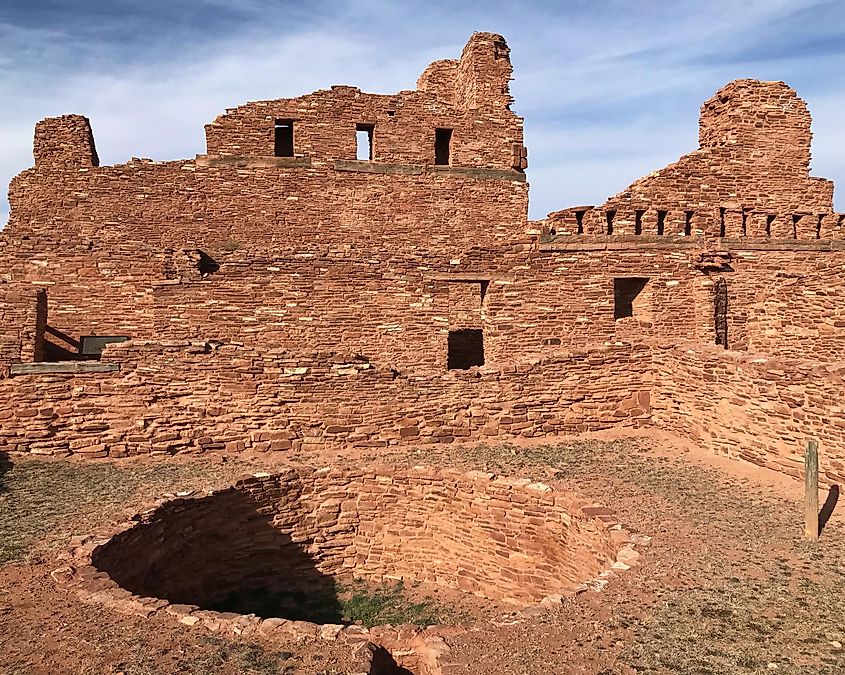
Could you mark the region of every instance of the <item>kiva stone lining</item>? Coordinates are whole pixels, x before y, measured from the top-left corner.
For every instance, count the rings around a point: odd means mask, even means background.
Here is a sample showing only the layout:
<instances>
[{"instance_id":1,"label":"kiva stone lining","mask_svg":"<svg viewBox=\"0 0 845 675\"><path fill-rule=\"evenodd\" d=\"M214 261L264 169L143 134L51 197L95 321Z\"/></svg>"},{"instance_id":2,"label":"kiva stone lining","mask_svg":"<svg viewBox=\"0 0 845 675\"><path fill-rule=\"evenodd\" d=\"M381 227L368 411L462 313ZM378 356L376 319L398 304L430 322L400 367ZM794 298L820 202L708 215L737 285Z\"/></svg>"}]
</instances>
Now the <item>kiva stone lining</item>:
<instances>
[{"instance_id":1,"label":"kiva stone lining","mask_svg":"<svg viewBox=\"0 0 845 675\"><path fill-rule=\"evenodd\" d=\"M212 492L169 495L129 521L74 540L52 577L87 603L99 603L121 613L146 617L165 611L187 626L198 626L216 633L273 635L284 641L308 637L372 643L412 659L422 673L442 673L451 660L444 637L467 629L447 626L364 626L315 623L211 611L184 600L192 596L205 603L227 590L227 583L238 584L237 567L249 558L250 570L262 569L255 557L267 554L267 575L277 574L297 555L311 559L314 575L349 574L371 580L404 578L453 587L521 608L508 622L519 621L584 590L600 591L614 573L628 569L639 558L634 543L648 538L628 533L607 508L558 492L541 483L473 471L468 473L422 467L405 470L294 467L277 474L260 473L238 480L233 487ZM200 533L228 528L218 548L195 560L193 547L207 542ZM267 538L270 528L290 542L287 553ZM242 545L252 547L245 559L243 548L230 546L240 530L247 536ZM255 522L265 527L259 541L249 542ZM302 564L289 567L287 576L304 575ZM260 585L268 579L251 579Z\"/></svg>"}]
</instances>

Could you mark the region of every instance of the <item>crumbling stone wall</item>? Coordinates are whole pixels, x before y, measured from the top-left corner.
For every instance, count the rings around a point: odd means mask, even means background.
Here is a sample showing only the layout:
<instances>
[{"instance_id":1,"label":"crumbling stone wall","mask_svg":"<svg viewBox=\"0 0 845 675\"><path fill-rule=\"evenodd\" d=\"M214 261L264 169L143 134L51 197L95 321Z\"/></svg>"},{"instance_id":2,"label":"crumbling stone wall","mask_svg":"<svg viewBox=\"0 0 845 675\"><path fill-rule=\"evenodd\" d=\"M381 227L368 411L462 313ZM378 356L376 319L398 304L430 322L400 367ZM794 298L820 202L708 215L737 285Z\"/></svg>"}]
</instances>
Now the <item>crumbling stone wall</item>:
<instances>
[{"instance_id":1,"label":"crumbling stone wall","mask_svg":"<svg viewBox=\"0 0 845 675\"><path fill-rule=\"evenodd\" d=\"M477 33L472 37L454 71L454 79L446 85L444 80L430 91L422 88L393 95L367 94L353 87L337 86L301 98L258 102L231 109L206 127L209 162L214 163L214 156L249 157L274 157L274 121L293 121L294 155L315 167L356 159L356 126L372 127L372 162L399 165L433 165L435 161L435 129L443 128L452 130L450 159L453 166L497 169L506 171L523 169L518 162L523 141L522 120L510 111L509 81L512 70L506 44L500 36ZM427 86L428 76L420 78L421 87Z\"/></svg>"},{"instance_id":2,"label":"crumbling stone wall","mask_svg":"<svg viewBox=\"0 0 845 675\"><path fill-rule=\"evenodd\" d=\"M835 363L845 348L840 276L845 263L845 216L832 212L832 183L810 176L810 117L805 103L785 83L738 80L727 85L701 107L699 149L632 184L599 208L575 205L528 223L522 119L512 112L510 51L501 35L476 33L457 59L436 61L423 72L415 90L375 96L344 85L293 99L261 101L230 109L206 127L208 153L189 160L99 166L89 121L78 114L45 120L36 125L33 167L16 176L10 188L11 218L0 238L0 440L5 448L96 456L195 450L280 449L541 435L648 422L651 392L670 402L675 386L690 411L703 404L682 397L716 399L709 380L695 381L693 367L725 377L727 359L774 357ZM134 342L107 349L101 373L10 374L12 364L41 360L52 335L74 342L86 334L128 335ZM474 368L448 373L450 336L471 332ZM767 410L769 392L756 392L750 379L725 385L755 416ZM682 343L694 351L675 381L665 370L670 348ZM294 124L292 157L276 155L276 121ZM355 135L360 125L372 132L372 160L356 160ZM436 164L436 129L452 130L448 163ZM837 411L832 386L812 394L823 410ZM768 429L777 434L802 422L798 416ZM800 369L790 374L791 387L807 387ZM655 423L681 424L664 409ZM834 433L830 457L840 451ZM658 349L657 371L648 355Z\"/></svg>"},{"instance_id":3,"label":"crumbling stone wall","mask_svg":"<svg viewBox=\"0 0 845 675\"><path fill-rule=\"evenodd\" d=\"M466 440L541 436L647 423L649 417L650 365L648 347L625 345L599 347L496 368L428 375L404 375L357 358L326 353L306 354L274 349L257 350L241 346L132 341L107 347L102 361L120 367L114 372L16 374L0 391L0 447L10 451L94 457L190 451L288 450L355 447L385 447L396 444L443 443Z\"/></svg>"}]
</instances>

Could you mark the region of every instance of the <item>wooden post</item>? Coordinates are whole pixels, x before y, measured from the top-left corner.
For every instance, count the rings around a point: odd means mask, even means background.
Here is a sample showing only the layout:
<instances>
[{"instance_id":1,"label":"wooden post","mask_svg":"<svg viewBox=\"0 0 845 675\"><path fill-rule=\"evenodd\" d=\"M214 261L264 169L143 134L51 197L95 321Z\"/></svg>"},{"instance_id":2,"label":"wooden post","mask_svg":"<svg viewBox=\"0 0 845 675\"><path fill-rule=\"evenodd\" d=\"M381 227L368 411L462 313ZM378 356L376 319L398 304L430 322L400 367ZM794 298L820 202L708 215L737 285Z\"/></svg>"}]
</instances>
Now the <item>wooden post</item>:
<instances>
[{"instance_id":1,"label":"wooden post","mask_svg":"<svg viewBox=\"0 0 845 675\"><path fill-rule=\"evenodd\" d=\"M819 529L818 525L819 511L818 483L819 475L818 452L818 442L814 440L808 440L806 445L805 458L805 497L804 501L805 521L805 535L806 539L814 541L819 538Z\"/></svg>"}]
</instances>

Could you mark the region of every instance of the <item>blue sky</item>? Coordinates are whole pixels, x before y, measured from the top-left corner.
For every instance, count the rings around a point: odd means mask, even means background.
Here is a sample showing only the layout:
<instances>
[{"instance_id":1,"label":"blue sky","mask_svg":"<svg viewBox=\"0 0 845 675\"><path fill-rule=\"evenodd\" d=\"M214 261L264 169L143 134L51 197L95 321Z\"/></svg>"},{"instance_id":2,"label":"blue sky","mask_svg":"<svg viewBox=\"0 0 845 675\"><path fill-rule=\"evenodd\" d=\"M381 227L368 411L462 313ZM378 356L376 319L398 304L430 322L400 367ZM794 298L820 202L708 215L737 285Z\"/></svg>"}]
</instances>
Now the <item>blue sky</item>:
<instances>
[{"instance_id":1,"label":"blue sky","mask_svg":"<svg viewBox=\"0 0 845 675\"><path fill-rule=\"evenodd\" d=\"M457 57L470 34L478 29L503 33L511 46L516 78L512 85L516 112L526 119L532 218L565 206L600 203L639 177L697 147L698 106L726 82L741 77L788 81L809 103L814 119L813 174L845 182L845 2L825 0L678 0L572 0L568 2L356 0L352 2L318 0L4 0L0 6L0 175L3 195L11 177L32 164L32 131L37 119L72 112L90 116L102 164L120 163L134 156L161 160L192 157L205 151L203 125L225 110L248 100L295 96L335 84L351 84L380 94L413 88L418 75L431 60ZM0 200L0 223L5 222L9 204Z\"/></svg>"}]
</instances>

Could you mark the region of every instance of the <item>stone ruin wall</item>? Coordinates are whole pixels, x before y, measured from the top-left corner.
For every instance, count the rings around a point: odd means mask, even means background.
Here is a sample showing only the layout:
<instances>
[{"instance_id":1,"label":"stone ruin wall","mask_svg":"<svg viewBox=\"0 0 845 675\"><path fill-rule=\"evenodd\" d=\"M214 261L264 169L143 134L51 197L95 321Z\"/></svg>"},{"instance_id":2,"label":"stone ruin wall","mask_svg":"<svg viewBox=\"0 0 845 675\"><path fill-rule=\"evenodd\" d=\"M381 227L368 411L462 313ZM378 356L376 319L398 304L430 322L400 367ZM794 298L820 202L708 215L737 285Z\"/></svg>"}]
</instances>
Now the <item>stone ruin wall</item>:
<instances>
[{"instance_id":1,"label":"stone ruin wall","mask_svg":"<svg viewBox=\"0 0 845 675\"><path fill-rule=\"evenodd\" d=\"M843 216L832 211L832 183L810 176L810 118L805 103L783 83L740 80L727 85L702 106L699 149L636 182L600 207L572 207L528 223L522 120L511 111L509 50L500 35L475 34L459 59L433 62L420 77L416 90L380 96L341 86L294 99L254 102L229 110L207 126L208 153L191 160L99 166L89 121L77 115L45 120L36 127L35 165L12 181L12 219L0 238L0 378L8 376L12 363L33 361L53 335L128 334L138 346L107 349L103 364L121 371L15 375L0 382L6 448L97 456L194 449L288 448L304 443L354 445L369 437L375 444L549 434L648 421L647 393L669 402L676 385L709 398L749 395L735 382L713 391L681 367L675 380L663 367L673 347L705 348L725 333L731 350L810 363L837 362L845 342L841 274L845 261ZM295 396L334 416L318 374L330 373L335 360L372 364L372 371L342 390L361 417L330 426L312 412L273 421L272 397L247 395L218 422L214 412L232 374L274 393L278 369L308 367ZM449 333L462 328L482 331L485 366L479 370L446 372ZM643 279L631 316L615 317L615 279ZM274 157L273 130L276 119L294 119L294 157ZM452 128L451 165L434 166L433 129ZM149 400L168 417L131 434L119 425L122 414L136 424ZM355 129L360 124L373 126L373 160L355 160ZM398 421L442 406L447 412L422 426L401 436ZM212 365L185 372L195 357L183 345L211 343ZM723 329L714 323L716 289L726 289L727 308ZM257 440L271 421L290 435ZM359 390L377 372L388 389ZM522 367L546 379L522 385ZM843 449L835 433L828 441L831 458ZM677 424L665 411L652 420L659 425ZM707 349L702 353L721 369L722 355ZM773 439L768 452L779 458L784 449ZM518 398L526 417L509 413ZM604 343L622 343L610 359ZM800 433L819 434L799 419ZM168 377L185 384L162 390ZM602 399L598 410L578 405ZM837 406L812 395L813 405ZM717 438L722 419L711 421ZM724 449L724 440L702 440Z\"/></svg>"},{"instance_id":2,"label":"stone ruin wall","mask_svg":"<svg viewBox=\"0 0 845 675\"><path fill-rule=\"evenodd\" d=\"M13 451L94 457L210 451L272 451L385 447L398 444L449 443L462 440L523 438L647 424L649 419L650 363L647 348L629 345L609 346L476 371L454 371L437 375L408 375L358 359L329 353L293 353L280 350L257 350L241 346L133 341L108 347L99 366L107 372L14 375L11 386L0 386L0 447Z\"/></svg>"},{"instance_id":3,"label":"stone ruin wall","mask_svg":"<svg viewBox=\"0 0 845 675\"><path fill-rule=\"evenodd\" d=\"M420 89L389 96L363 93L351 87L336 87L298 98L252 103L229 111L207 126L208 153L191 160L163 162L135 159L123 165L99 166L89 121L75 114L41 121L35 130L35 166L14 178L10 190L11 217L0 241L4 279L47 286L54 327L77 339L83 332L112 331L153 339L153 289L158 282L199 275L197 268L178 270L183 252L201 251L214 262L239 251L269 257L393 258L431 253L447 260L474 246L524 240L528 193L521 119L511 111L508 84L512 71L507 46L499 36L479 32L467 44L452 91L427 92L427 77L421 77ZM274 127L276 119L294 119L294 157L274 157ZM435 165L434 131L440 127L452 129L450 165ZM373 126L373 161L356 161L356 126ZM484 98L479 93L494 91L499 95Z\"/></svg>"},{"instance_id":4,"label":"stone ruin wall","mask_svg":"<svg viewBox=\"0 0 845 675\"><path fill-rule=\"evenodd\" d=\"M137 595L204 607L232 593L274 587L328 591L334 577L352 576L378 582L401 578L459 589L487 598L523 606L575 588L611 566L619 546L585 502L524 479L492 479L491 474L464 474L421 467L403 472L373 468L318 470L302 467L274 476L249 477L228 489L203 498L178 499L166 503L92 553L92 563L119 584ZM178 552L168 548L167 542L178 542Z\"/></svg>"},{"instance_id":5,"label":"stone ruin wall","mask_svg":"<svg viewBox=\"0 0 845 675\"><path fill-rule=\"evenodd\" d=\"M797 477L803 474L805 440L813 437L820 442L820 481L825 485L841 484L845 479L845 429L842 398L845 375L841 363L829 363L789 358L768 358L706 346L686 346L654 351L653 424L690 439L700 446L716 453L743 460Z\"/></svg>"}]
</instances>

